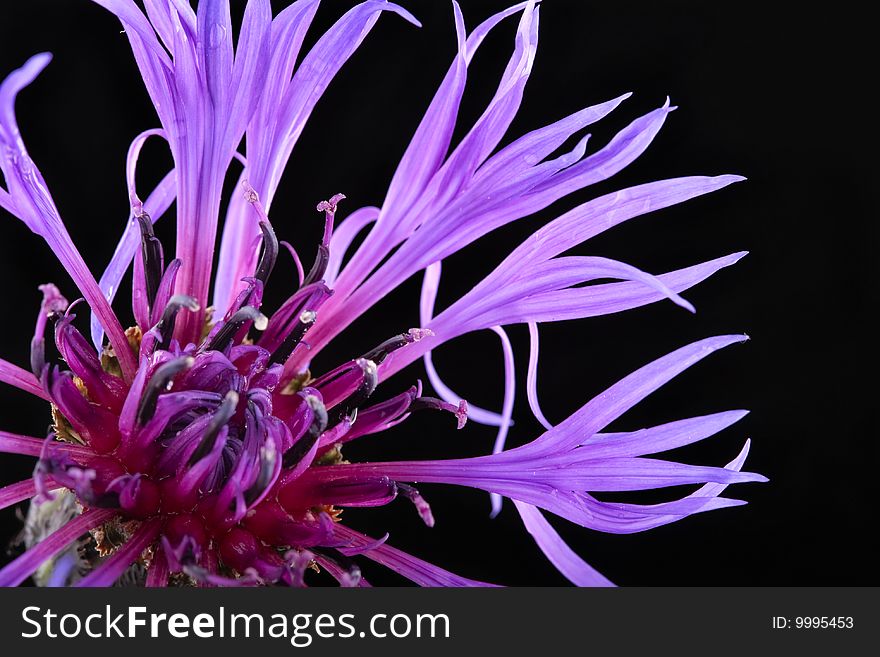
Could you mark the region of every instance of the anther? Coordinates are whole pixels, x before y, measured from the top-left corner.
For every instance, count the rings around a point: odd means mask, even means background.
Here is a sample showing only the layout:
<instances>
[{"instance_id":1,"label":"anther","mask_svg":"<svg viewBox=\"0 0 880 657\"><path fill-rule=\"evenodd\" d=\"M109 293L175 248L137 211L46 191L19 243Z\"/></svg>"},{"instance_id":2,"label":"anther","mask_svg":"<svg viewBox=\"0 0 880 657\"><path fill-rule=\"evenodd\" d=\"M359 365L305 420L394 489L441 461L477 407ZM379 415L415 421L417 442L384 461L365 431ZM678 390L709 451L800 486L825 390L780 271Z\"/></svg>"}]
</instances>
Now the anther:
<instances>
[{"instance_id":1,"label":"anther","mask_svg":"<svg viewBox=\"0 0 880 657\"><path fill-rule=\"evenodd\" d=\"M309 310L304 310L299 316L296 324L281 344L272 354L270 358L270 363L285 363L295 349L300 343L309 329L313 326L317 318L317 311Z\"/></svg>"},{"instance_id":2,"label":"anther","mask_svg":"<svg viewBox=\"0 0 880 657\"><path fill-rule=\"evenodd\" d=\"M234 391L230 390L225 396L223 401L214 413L205 430L205 432L199 444L190 457L187 465L192 466L210 453L212 449L215 439L220 431L229 421L234 415L238 405L239 395Z\"/></svg>"},{"instance_id":3,"label":"anther","mask_svg":"<svg viewBox=\"0 0 880 657\"><path fill-rule=\"evenodd\" d=\"M159 395L169 390L175 376L181 372L191 367L194 361L193 357L185 356L170 361L158 367L145 387L137 412L136 419L138 425L142 426L150 420L155 413Z\"/></svg>"},{"instance_id":4,"label":"anther","mask_svg":"<svg viewBox=\"0 0 880 657\"><path fill-rule=\"evenodd\" d=\"M262 251L258 265L255 272L254 277L266 283L275 265L279 251L279 243L273 229L269 223L265 221L261 221L259 225L263 235L262 244Z\"/></svg>"},{"instance_id":5,"label":"anther","mask_svg":"<svg viewBox=\"0 0 880 657\"><path fill-rule=\"evenodd\" d=\"M457 429L463 428L467 421L467 403L464 399L459 402L458 406L433 397L426 396L415 398L409 407L409 411L427 410L437 410L446 411L454 414L457 420Z\"/></svg>"},{"instance_id":6,"label":"anther","mask_svg":"<svg viewBox=\"0 0 880 657\"><path fill-rule=\"evenodd\" d=\"M366 358L360 358L355 361L362 371L362 378L360 383L353 393L341 403L333 408L329 417L331 426L334 426L345 417L356 418L357 409L372 395L378 384L378 375L376 363Z\"/></svg>"},{"instance_id":7,"label":"anther","mask_svg":"<svg viewBox=\"0 0 880 657\"><path fill-rule=\"evenodd\" d=\"M251 506L266 490L271 485L275 470L278 455L274 445L271 441L267 441L260 451L260 470L256 480L252 486L245 493L244 498L247 506Z\"/></svg>"},{"instance_id":8,"label":"anther","mask_svg":"<svg viewBox=\"0 0 880 657\"><path fill-rule=\"evenodd\" d=\"M433 332L429 329L414 328L407 332L393 337L387 340L363 355L363 358L373 361L376 365L380 365L390 353L410 344L417 342L427 337L433 336Z\"/></svg>"},{"instance_id":9,"label":"anther","mask_svg":"<svg viewBox=\"0 0 880 657\"><path fill-rule=\"evenodd\" d=\"M196 299L187 295L178 294L170 298L160 319L154 328L160 335L161 339L156 348L164 350L168 348L173 334L177 315L181 308L185 308L192 312L198 311L200 307Z\"/></svg>"},{"instance_id":10,"label":"anther","mask_svg":"<svg viewBox=\"0 0 880 657\"><path fill-rule=\"evenodd\" d=\"M301 437L284 455L282 463L285 468L289 468L300 462L308 453L317 441L319 437L326 429L328 425L328 416L327 411L324 405L318 398L313 395L307 395L306 400L313 412L313 420L306 434Z\"/></svg>"},{"instance_id":11,"label":"anther","mask_svg":"<svg viewBox=\"0 0 880 657\"><path fill-rule=\"evenodd\" d=\"M246 323L252 321L257 330L265 330L269 320L258 310L251 306L245 306L233 314L225 323L221 329L217 332L206 346L206 350L224 351L231 343L235 336Z\"/></svg>"},{"instance_id":12,"label":"anther","mask_svg":"<svg viewBox=\"0 0 880 657\"><path fill-rule=\"evenodd\" d=\"M161 281L163 273L163 253L161 244L155 236L150 217L145 213L141 213L136 217L140 227L143 265L148 305L152 310Z\"/></svg>"}]
</instances>

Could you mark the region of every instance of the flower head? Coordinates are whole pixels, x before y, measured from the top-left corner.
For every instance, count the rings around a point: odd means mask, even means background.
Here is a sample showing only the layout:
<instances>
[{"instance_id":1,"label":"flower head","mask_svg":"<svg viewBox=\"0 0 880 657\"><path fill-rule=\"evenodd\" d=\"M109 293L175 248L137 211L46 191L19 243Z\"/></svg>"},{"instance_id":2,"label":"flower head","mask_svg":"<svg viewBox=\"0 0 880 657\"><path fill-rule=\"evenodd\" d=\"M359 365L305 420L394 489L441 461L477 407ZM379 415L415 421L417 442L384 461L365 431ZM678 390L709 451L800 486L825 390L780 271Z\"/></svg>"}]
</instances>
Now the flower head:
<instances>
[{"instance_id":1,"label":"flower head","mask_svg":"<svg viewBox=\"0 0 880 657\"><path fill-rule=\"evenodd\" d=\"M666 298L693 312L680 293L742 257L740 253L658 276L606 258L562 255L574 246L623 221L730 185L738 176L677 178L625 189L582 204L539 229L467 294L437 314L434 309L443 259L504 224L520 219L577 190L610 177L643 153L673 108L668 103L634 121L602 148L588 155L585 137L568 153L552 156L571 137L612 111L628 96L591 106L497 148L519 107L537 49L539 6L532 0L495 15L468 34L456 3L457 53L397 169L381 208L360 208L335 225L345 197L340 193L316 205L325 229L308 272L295 248L278 237L296 239L296 230L270 221L270 206L300 132L326 86L385 11L419 25L407 11L389 2L369 0L351 9L295 64L318 2L299 0L273 18L268 0L249 0L235 48L228 0L201 0L196 11L178 0L147 0L145 14L130 0L95 0L121 20L162 126L136 136L128 155L129 220L110 264L97 282L71 240L42 176L23 145L14 114L15 98L49 62L48 54L34 56L0 85L1 206L46 240L86 300L70 304L55 285L45 285L31 348L31 372L0 360L0 379L50 401L54 426L46 440L0 432L0 452L37 456L34 478L0 488L0 508L33 497L35 506L65 491L83 510L1 570L0 585L20 584L46 562L66 552L78 537L90 531L103 558L81 578L73 566L57 567L52 581L110 586L136 562L144 566L147 586L174 583L244 586L269 583L303 586L310 568L325 570L344 586L365 585L355 559L365 556L422 585L481 585L446 571L349 528L340 512L347 507L374 507L405 498L429 527L436 519L413 482L455 484L488 491L496 513L504 496L514 501L526 527L560 572L579 585L610 583L565 546L539 509L592 529L620 533L643 531L696 513L741 503L721 496L727 484L764 480L741 470L749 445L727 467L698 467L645 457L709 437L744 416L740 410L694 418L628 433L602 433L626 410L681 371L742 336L715 337L683 348L631 374L555 427L545 420L537 399L538 323L614 313ZM347 443L384 432L420 410L451 414L460 430L468 418L500 428L492 454L470 459L349 464L341 455ZM431 350L455 337L484 328L497 332L505 354L505 401L501 414L469 405L442 382L431 360ZM424 271L420 328L394 327L386 340L364 354L341 355L337 368L313 373L309 363L379 298ZM520 15L513 53L491 103L460 143L449 149L470 62L489 30L514 13ZM547 430L526 445L505 451L514 390L512 349L502 325L528 323L532 340L527 386L530 406ZM167 141L175 167L143 201L134 185L139 152L150 136ZM652 505L601 502L592 493L666 487L698 483L698 490L678 500ZM277 260L290 252L299 272L299 284L278 308L268 309L262 300ZM385 379L422 357L437 397L425 394L419 381L385 394ZM217 272L212 272L225 176L237 160L243 167L236 193L228 200ZM135 324L126 330L111 306L128 266L133 268L131 304ZM178 243L172 260L152 228L176 199ZM60 360L47 357L44 334L52 327ZM91 309L90 340L78 330L75 319ZM369 226L361 246L348 256L352 241ZM236 150L245 136L246 155Z\"/></svg>"}]
</instances>

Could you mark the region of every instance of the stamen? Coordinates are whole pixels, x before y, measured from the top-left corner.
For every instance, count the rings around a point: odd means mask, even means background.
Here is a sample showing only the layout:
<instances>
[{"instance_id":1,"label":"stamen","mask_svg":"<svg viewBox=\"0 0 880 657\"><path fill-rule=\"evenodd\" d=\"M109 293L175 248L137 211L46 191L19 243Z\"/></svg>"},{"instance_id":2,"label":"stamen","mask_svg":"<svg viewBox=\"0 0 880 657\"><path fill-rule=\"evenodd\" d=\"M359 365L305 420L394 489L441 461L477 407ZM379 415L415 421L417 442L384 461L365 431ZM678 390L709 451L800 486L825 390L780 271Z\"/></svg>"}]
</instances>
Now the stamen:
<instances>
[{"instance_id":1,"label":"stamen","mask_svg":"<svg viewBox=\"0 0 880 657\"><path fill-rule=\"evenodd\" d=\"M45 329L47 320L57 321L68 307L68 302L55 285L50 283L38 286L43 295L33 337L31 343L30 362L32 371L37 378L41 378L45 365Z\"/></svg>"},{"instance_id":2,"label":"stamen","mask_svg":"<svg viewBox=\"0 0 880 657\"><path fill-rule=\"evenodd\" d=\"M426 396L414 399L409 409L411 411L426 410L438 410L447 411L453 413L457 420L457 429L462 429L465 425L467 421L467 402L461 399L457 408L455 405L433 397Z\"/></svg>"},{"instance_id":3,"label":"stamen","mask_svg":"<svg viewBox=\"0 0 880 657\"><path fill-rule=\"evenodd\" d=\"M161 339L157 346L158 350L167 350L173 335L177 315L181 308L185 308L192 312L198 311L200 307L197 300L193 297L186 295L178 294L171 297L166 306L160 319L153 329L158 332L161 337Z\"/></svg>"},{"instance_id":4,"label":"stamen","mask_svg":"<svg viewBox=\"0 0 880 657\"><path fill-rule=\"evenodd\" d=\"M149 215L143 212L136 216L140 228L142 241L142 253L144 274L148 305L152 310L164 271L163 252L161 244L155 236Z\"/></svg>"},{"instance_id":5,"label":"stamen","mask_svg":"<svg viewBox=\"0 0 880 657\"><path fill-rule=\"evenodd\" d=\"M330 425L334 426L346 416L354 418L358 407L364 403L374 392L378 384L378 375L376 363L366 358L360 358L355 361L362 371L362 377L360 383L353 393L342 402L333 408L330 414ZM316 382L316 388L321 388Z\"/></svg>"},{"instance_id":6,"label":"stamen","mask_svg":"<svg viewBox=\"0 0 880 657\"><path fill-rule=\"evenodd\" d=\"M150 420L155 413L158 400L160 393L169 391L173 380L176 375L192 366L194 359L188 355L170 361L158 367L145 387L137 413L136 420L138 426L142 426Z\"/></svg>"},{"instance_id":7,"label":"stamen","mask_svg":"<svg viewBox=\"0 0 880 657\"><path fill-rule=\"evenodd\" d=\"M279 244L276 236L270 224L265 221L261 221L259 225L263 236L262 245L263 243L262 252L260 258L254 277L266 283L275 265L279 251Z\"/></svg>"},{"instance_id":8,"label":"stamen","mask_svg":"<svg viewBox=\"0 0 880 657\"><path fill-rule=\"evenodd\" d=\"M278 462L278 453L275 449L275 444L270 439L260 449L260 471L253 486L247 489L244 495L244 501L249 507L261 496L272 483L272 481L275 477L275 466Z\"/></svg>"},{"instance_id":9,"label":"stamen","mask_svg":"<svg viewBox=\"0 0 880 657\"><path fill-rule=\"evenodd\" d=\"M329 247L329 244L333 229L335 213L336 212L338 203L346 198L345 194L337 193L328 200L320 202L315 209L319 212L325 212L325 227L322 242L322 244Z\"/></svg>"},{"instance_id":10,"label":"stamen","mask_svg":"<svg viewBox=\"0 0 880 657\"><path fill-rule=\"evenodd\" d=\"M278 348L270 357L270 364L286 362L295 349L301 342L303 338L308 331L315 323L317 316L316 310L304 310L298 317L297 323L293 329Z\"/></svg>"},{"instance_id":11,"label":"stamen","mask_svg":"<svg viewBox=\"0 0 880 657\"><path fill-rule=\"evenodd\" d=\"M245 306L232 315L225 323L221 329L213 336L205 348L205 350L225 351L226 348L231 345L235 336L242 327L248 322L253 322L256 329L263 331L268 323L268 318L257 309L252 306Z\"/></svg>"},{"instance_id":12,"label":"stamen","mask_svg":"<svg viewBox=\"0 0 880 657\"><path fill-rule=\"evenodd\" d=\"M430 329L414 328L405 333L393 337L387 340L363 355L363 358L373 361L376 365L380 365L390 353L405 346L434 335Z\"/></svg>"},{"instance_id":13,"label":"stamen","mask_svg":"<svg viewBox=\"0 0 880 657\"><path fill-rule=\"evenodd\" d=\"M322 433L326 430L328 423L328 416L327 411L323 403L315 395L309 395L305 398L313 412L313 420L306 434L301 437L284 455L282 463L285 468L290 468L300 462L313 447Z\"/></svg>"},{"instance_id":14,"label":"stamen","mask_svg":"<svg viewBox=\"0 0 880 657\"><path fill-rule=\"evenodd\" d=\"M207 426L203 437L199 444L190 457L188 463L189 467L195 464L211 452L213 447L214 441L220 431L229 421L235 413L239 399L239 395L234 391L230 390L225 396L223 401L213 415L211 420Z\"/></svg>"},{"instance_id":15,"label":"stamen","mask_svg":"<svg viewBox=\"0 0 880 657\"><path fill-rule=\"evenodd\" d=\"M313 267L303 281L302 286L306 286L323 279L325 273L329 262L330 251L328 247L323 244L319 244L318 249Z\"/></svg>"}]
</instances>

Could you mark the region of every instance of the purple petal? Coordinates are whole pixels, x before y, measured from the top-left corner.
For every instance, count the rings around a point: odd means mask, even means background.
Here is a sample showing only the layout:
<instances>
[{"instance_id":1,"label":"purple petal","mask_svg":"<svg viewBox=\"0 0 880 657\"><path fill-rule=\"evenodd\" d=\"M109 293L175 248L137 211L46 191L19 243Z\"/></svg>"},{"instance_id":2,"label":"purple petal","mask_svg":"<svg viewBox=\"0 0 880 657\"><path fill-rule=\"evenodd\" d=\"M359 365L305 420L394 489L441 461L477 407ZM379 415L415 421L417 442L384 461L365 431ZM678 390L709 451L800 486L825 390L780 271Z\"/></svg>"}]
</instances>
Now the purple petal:
<instances>
[{"instance_id":1,"label":"purple petal","mask_svg":"<svg viewBox=\"0 0 880 657\"><path fill-rule=\"evenodd\" d=\"M748 411L738 410L725 412L673 422L633 432L610 434L595 434L581 444L581 448L589 451L589 458L627 457L658 453L703 440L734 424L747 415Z\"/></svg>"},{"instance_id":2,"label":"purple petal","mask_svg":"<svg viewBox=\"0 0 880 657\"><path fill-rule=\"evenodd\" d=\"M368 225L376 221L379 214L379 209L375 207L364 207L352 213L334 230L329 246L330 252L330 257L324 277L326 284L331 287L339 273L348 248L359 233Z\"/></svg>"},{"instance_id":3,"label":"purple petal","mask_svg":"<svg viewBox=\"0 0 880 657\"><path fill-rule=\"evenodd\" d=\"M449 586L453 587L490 586L494 585L461 577L390 546L386 543L364 553L364 556L392 570L423 587L430 587ZM372 544L375 540L338 524L334 527L336 535L356 545Z\"/></svg>"},{"instance_id":4,"label":"purple petal","mask_svg":"<svg viewBox=\"0 0 880 657\"><path fill-rule=\"evenodd\" d=\"M91 509L78 516L50 535L8 564L0 572L0 586L10 587L19 585L46 561L61 551L86 532L110 520L118 512L110 509Z\"/></svg>"},{"instance_id":5,"label":"purple petal","mask_svg":"<svg viewBox=\"0 0 880 657\"><path fill-rule=\"evenodd\" d=\"M35 481L32 477L23 481L0 487L0 511L20 502L33 498L37 493ZM44 485L50 483L44 480Z\"/></svg>"},{"instance_id":6,"label":"purple petal","mask_svg":"<svg viewBox=\"0 0 880 657\"><path fill-rule=\"evenodd\" d=\"M568 546L536 507L515 500L515 505L527 529L545 555L558 570L575 585L583 587L614 586L611 582L583 560Z\"/></svg>"},{"instance_id":7,"label":"purple petal","mask_svg":"<svg viewBox=\"0 0 880 657\"><path fill-rule=\"evenodd\" d=\"M63 223L41 174L29 156L21 139L14 113L14 105L17 94L32 82L49 62L52 57L45 53L33 57L20 69L10 74L0 85L0 145L3 151L0 163L10 194L14 197L18 217L34 232L43 237L75 282L104 327L117 354L124 374L130 381L136 369L135 359L120 324L71 239Z\"/></svg>"},{"instance_id":8,"label":"purple petal","mask_svg":"<svg viewBox=\"0 0 880 657\"><path fill-rule=\"evenodd\" d=\"M544 415L539 403L537 392L537 374L539 355L539 336L537 323L529 321L530 347L529 359L527 373L527 397L530 408L534 416L545 429L550 430L552 426Z\"/></svg>"},{"instance_id":9,"label":"purple petal","mask_svg":"<svg viewBox=\"0 0 880 657\"><path fill-rule=\"evenodd\" d=\"M428 325L433 318L434 308L441 272L441 262L437 261L425 269L420 300L420 321L422 325ZM425 366L430 383L440 398L448 403L456 405L460 403L463 398L448 387L439 375L434 365L431 351L426 351L423 357ZM502 415L468 403L467 417L477 423L500 427L502 420ZM389 368L383 365L380 369L381 378L386 378L385 374Z\"/></svg>"},{"instance_id":10,"label":"purple petal","mask_svg":"<svg viewBox=\"0 0 880 657\"><path fill-rule=\"evenodd\" d=\"M101 277L99 285L107 301L112 303L121 282L140 244L140 230L134 215L130 214L122 236L106 269ZM160 182L149 196L143 205L143 209L154 223L162 217L176 197L177 175L173 169ZM103 341L103 330L97 316L93 312L90 324L92 342L99 351Z\"/></svg>"},{"instance_id":11,"label":"purple petal","mask_svg":"<svg viewBox=\"0 0 880 657\"><path fill-rule=\"evenodd\" d=\"M719 349L748 340L746 335L729 335L705 339L679 349L645 366L628 376L582 407L563 422L544 434L526 447L531 451L537 451L544 454L572 448L580 444L599 431L641 400L685 370Z\"/></svg>"},{"instance_id":12,"label":"purple petal","mask_svg":"<svg viewBox=\"0 0 880 657\"><path fill-rule=\"evenodd\" d=\"M48 401L49 397L36 378L33 373L27 371L7 361L0 359L0 382L6 383L39 397Z\"/></svg>"},{"instance_id":13,"label":"purple petal","mask_svg":"<svg viewBox=\"0 0 880 657\"><path fill-rule=\"evenodd\" d=\"M502 346L504 361L504 380L505 380L501 420L493 447L492 454L503 452L505 446L507 435L510 427L516 388L515 373L515 366L512 347L507 335L500 326L493 326L492 330L499 336ZM491 517L496 517L501 510L502 500L500 496L495 493L490 493L491 503Z\"/></svg>"}]
</instances>

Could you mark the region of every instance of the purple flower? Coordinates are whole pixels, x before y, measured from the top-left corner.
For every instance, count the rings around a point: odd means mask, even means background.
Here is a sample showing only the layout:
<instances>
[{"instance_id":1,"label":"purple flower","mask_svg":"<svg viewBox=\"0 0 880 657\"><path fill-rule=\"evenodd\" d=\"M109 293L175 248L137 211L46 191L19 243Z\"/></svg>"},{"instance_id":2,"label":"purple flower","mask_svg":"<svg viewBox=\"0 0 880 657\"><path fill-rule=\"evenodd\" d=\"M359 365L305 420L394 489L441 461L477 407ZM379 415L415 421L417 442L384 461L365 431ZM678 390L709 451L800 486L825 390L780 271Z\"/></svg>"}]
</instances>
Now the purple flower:
<instances>
[{"instance_id":1,"label":"purple flower","mask_svg":"<svg viewBox=\"0 0 880 657\"><path fill-rule=\"evenodd\" d=\"M342 194L318 204L326 229L308 272L294 247L277 239L294 235L270 221L270 207L285 166L317 100L384 11L419 24L405 9L385 1L368 0L350 10L294 65L318 2L298 0L272 19L269 0L249 0L235 49L228 0L201 0L197 13L181 0L145 0L146 15L130 0L94 0L120 18L162 126L134 138L126 171L132 210L113 258L97 282L73 244L37 166L28 155L14 117L15 98L51 60L48 54L34 56L0 85L1 206L45 239L70 274L86 304L69 304L55 285L45 285L31 350L31 372L0 360L0 379L51 402L54 429L47 439L0 432L0 452L38 457L34 478L0 488L0 509L33 497L35 505L61 491L74 496L84 511L0 570L0 585L18 585L43 565L90 531L103 558L77 583L82 586L111 585L137 562L146 568L146 585L165 586L171 581L205 585L303 584L311 567L326 571L344 586L366 585L355 559L369 558L422 585L481 585L391 547L387 537L369 538L343 522L342 508L383 506L403 496L430 527L435 516L413 482L454 484L488 491L496 513L504 497L512 499L529 532L555 566L578 586L611 584L564 544L543 514L548 512L597 531L625 533L647 530L700 512L743 503L721 496L728 484L765 480L742 470L749 444L725 467L700 467L646 457L710 437L745 415L735 410L625 433L605 433L606 427L652 391L717 349L745 339L742 335L712 338L681 348L626 377L554 427L545 420L537 398L538 323L620 312L666 298L693 312L680 293L741 258L741 253L656 276L610 259L562 254L617 223L728 186L739 176L677 178L632 187L586 202L540 228L467 294L438 313L434 309L443 259L494 230L620 171L645 151L673 108L668 103L635 121L589 156L585 137L568 153L552 156L569 138L614 110L627 96L589 107L498 147L519 107L536 52L539 9L532 0L495 15L468 34L456 3L457 53L396 171L381 208L361 207L336 226ZM466 418L499 427L493 454L468 459L359 463L343 461L345 444L389 429L419 410L453 414L460 430ZM500 414L467 404L441 381L431 359L432 349L463 334L484 329L498 333L505 355L505 400ZM311 373L309 363L350 323L406 280L422 271L421 328L389 328L389 339L363 355L343 355L335 369ZM513 53L491 102L460 143L449 148L470 62L486 35L504 18L520 14ZM532 341L526 385L530 407L547 431L521 447L505 450L515 388L513 352L502 325L527 323ZM150 136L167 141L175 167L143 201L134 186L138 155ZM261 303L277 259L289 251L299 271L299 287L274 312ZM681 486L700 486L682 499L651 505L599 501L592 493ZM421 357L438 398L424 394L420 383L381 394L376 389L393 374ZM235 159L243 165L237 192L228 200L217 271L212 273L224 177ZM111 306L128 266L133 268L132 310L136 324L126 331ZM152 228L176 200L178 240L171 260ZM50 325L63 363L47 359L44 339ZM73 320L91 310L91 340L82 334ZM125 538L120 546L101 543L111 529ZM369 227L360 247L348 254L355 237ZM68 568L57 571L51 581L67 580ZM236 151L245 136L247 152Z\"/></svg>"}]
</instances>

